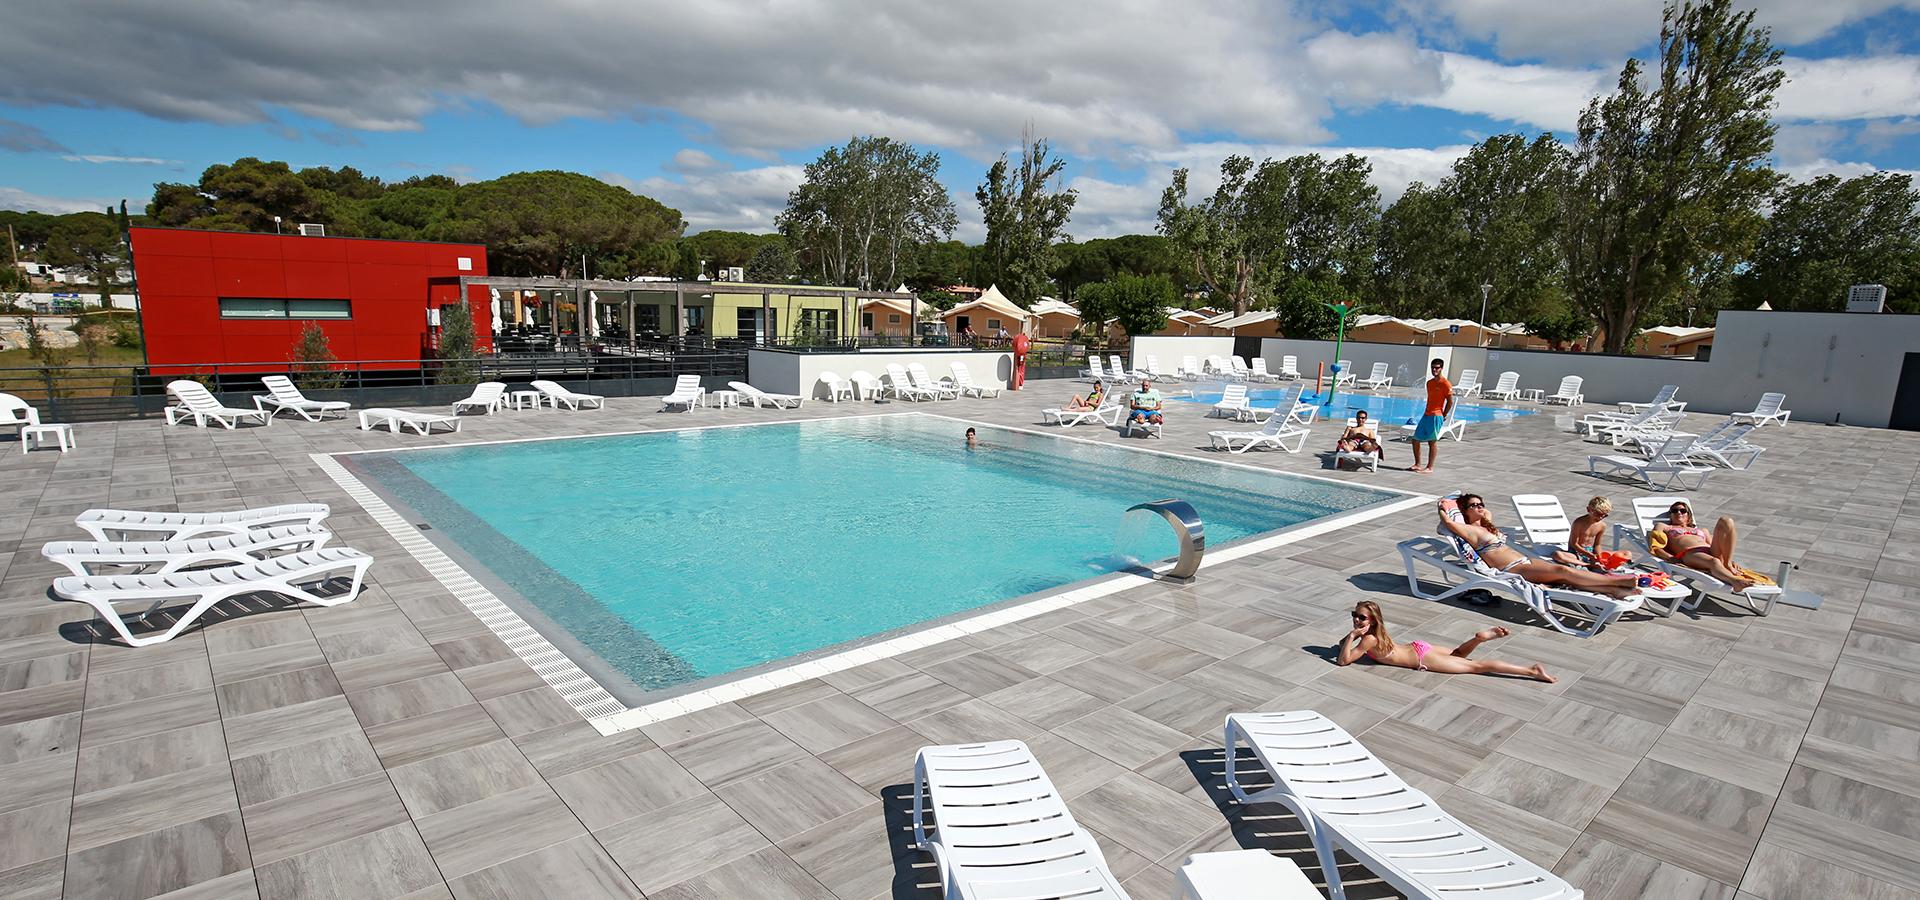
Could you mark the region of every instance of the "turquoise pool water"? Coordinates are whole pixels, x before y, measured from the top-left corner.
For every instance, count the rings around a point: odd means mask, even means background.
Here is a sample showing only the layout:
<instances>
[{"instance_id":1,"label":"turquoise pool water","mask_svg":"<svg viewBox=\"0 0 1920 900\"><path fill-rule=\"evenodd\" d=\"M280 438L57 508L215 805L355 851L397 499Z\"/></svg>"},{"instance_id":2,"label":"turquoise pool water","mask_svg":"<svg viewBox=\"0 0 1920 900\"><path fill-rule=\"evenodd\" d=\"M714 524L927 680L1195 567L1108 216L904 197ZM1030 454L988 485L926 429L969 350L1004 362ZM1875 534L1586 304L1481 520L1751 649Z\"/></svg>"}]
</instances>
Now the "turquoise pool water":
<instances>
[{"instance_id":1,"label":"turquoise pool water","mask_svg":"<svg viewBox=\"0 0 1920 900\"><path fill-rule=\"evenodd\" d=\"M998 603L1175 553L1171 532L1146 513L1122 514L1135 503L1172 496L1189 500L1205 520L1210 547L1397 497L1389 492L979 426L985 448L963 449L964 422L914 415L878 417L449 448L344 457L349 463L572 638L643 692L667 689Z\"/></svg>"},{"instance_id":2,"label":"turquoise pool water","mask_svg":"<svg viewBox=\"0 0 1920 900\"><path fill-rule=\"evenodd\" d=\"M1424 393L1419 397L1397 397L1342 391L1334 395L1331 405L1327 404L1320 394L1309 392L1302 396L1301 401L1322 405L1322 418L1350 418L1354 410L1366 409L1371 419L1384 424L1413 424L1425 409ZM1501 421L1532 414L1532 410L1459 403L1456 407L1455 418L1470 423ZM1282 388L1249 389L1249 398L1255 407L1270 406L1281 396ZM1196 393L1190 398L1178 398L1187 402L1211 405L1219 402L1223 394L1218 390Z\"/></svg>"}]
</instances>

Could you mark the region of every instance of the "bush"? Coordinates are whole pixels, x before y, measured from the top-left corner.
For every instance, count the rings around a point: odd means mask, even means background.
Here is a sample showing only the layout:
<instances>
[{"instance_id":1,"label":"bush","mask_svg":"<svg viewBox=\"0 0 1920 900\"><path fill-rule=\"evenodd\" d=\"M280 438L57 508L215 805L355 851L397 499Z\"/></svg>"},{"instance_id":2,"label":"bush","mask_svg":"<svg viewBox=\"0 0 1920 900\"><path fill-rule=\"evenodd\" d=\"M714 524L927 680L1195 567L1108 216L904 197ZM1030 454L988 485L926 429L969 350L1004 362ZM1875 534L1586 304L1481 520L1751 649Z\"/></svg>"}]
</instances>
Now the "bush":
<instances>
[{"instance_id":1,"label":"bush","mask_svg":"<svg viewBox=\"0 0 1920 900\"><path fill-rule=\"evenodd\" d=\"M440 307L441 330L439 345L440 368L435 381L441 384L471 384L477 379L478 370L475 334L471 306L464 299L460 303Z\"/></svg>"},{"instance_id":2,"label":"bush","mask_svg":"<svg viewBox=\"0 0 1920 900\"><path fill-rule=\"evenodd\" d=\"M293 366L294 380L303 388L322 390L339 388L344 380L344 374L334 368L337 358L330 349L330 342L324 330L315 321L309 321L304 324L300 338L293 352Z\"/></svg>"}]
</instances>

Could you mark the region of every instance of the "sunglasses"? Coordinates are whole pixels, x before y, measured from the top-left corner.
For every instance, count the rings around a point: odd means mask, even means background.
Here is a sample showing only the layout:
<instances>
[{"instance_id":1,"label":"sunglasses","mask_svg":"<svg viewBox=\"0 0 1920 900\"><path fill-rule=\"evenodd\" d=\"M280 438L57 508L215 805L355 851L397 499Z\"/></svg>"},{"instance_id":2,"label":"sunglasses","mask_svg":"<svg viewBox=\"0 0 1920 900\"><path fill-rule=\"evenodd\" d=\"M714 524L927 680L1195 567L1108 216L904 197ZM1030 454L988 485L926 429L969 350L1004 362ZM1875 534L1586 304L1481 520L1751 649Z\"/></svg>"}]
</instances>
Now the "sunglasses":
<instances>
[{"instance_id":1,"label":"sunglasses","mask_svg":"<svg viewBox=\"0 0 1920 900\"><path fill-rule=\"evenodd\" d=\"M1468 503L1465 508L1472 509L1482 509L1486 508L1485 503Z\"/></svg>"}]
</instances>

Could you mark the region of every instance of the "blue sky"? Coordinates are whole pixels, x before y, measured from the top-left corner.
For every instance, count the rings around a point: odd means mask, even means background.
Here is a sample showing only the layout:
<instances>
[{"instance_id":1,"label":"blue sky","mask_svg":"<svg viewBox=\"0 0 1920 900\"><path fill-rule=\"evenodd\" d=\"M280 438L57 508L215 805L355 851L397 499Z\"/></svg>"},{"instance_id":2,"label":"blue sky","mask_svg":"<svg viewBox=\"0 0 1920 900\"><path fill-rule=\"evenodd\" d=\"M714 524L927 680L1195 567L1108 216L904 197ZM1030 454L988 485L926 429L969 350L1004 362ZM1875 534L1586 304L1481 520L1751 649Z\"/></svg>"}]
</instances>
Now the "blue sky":
<instances>
[{"instance_id":1,"label":"blue sky","mask_svg":"<svg viewBox=\"0 0 1920 900\"><path fill-rule=\"evenodd\" d=\"M1221 0L1175 4L985 0L960 6L911 0L719 0L695 5L581 0L563 7L440 0L357 6L233 0L163 4L70 0L0 29L0 208L83 209L127 199L141 207L156 181L194 181L205 166L248 155L306 165L351 165L390 180L434 171L479 180L518 170L557 168L593 174L680 207L692 228L767 230L807 160L853 133L883 133L941 153L968 240L981 232L972 192L987 164L1030 127L1070 158L1069 181L1083 196L1071 230L1082 238L1147 230L1171 168L1192 166L1200 184L1226 153L1362 152L1374 161L1376 182L1390 201L1412 180L1436 181L1473 141L1503 131L1568 135L1583 100L1609 87L1625 57L1649 52L1659 25L1659 0L1543 4L1528 0L1380 0L1344 6ZM1920 0L1762 1L1756 16L1786 52L1790 84L1779 95L1777 165L1795 177L1920 168Z\"/></svg>"}]
</instances>

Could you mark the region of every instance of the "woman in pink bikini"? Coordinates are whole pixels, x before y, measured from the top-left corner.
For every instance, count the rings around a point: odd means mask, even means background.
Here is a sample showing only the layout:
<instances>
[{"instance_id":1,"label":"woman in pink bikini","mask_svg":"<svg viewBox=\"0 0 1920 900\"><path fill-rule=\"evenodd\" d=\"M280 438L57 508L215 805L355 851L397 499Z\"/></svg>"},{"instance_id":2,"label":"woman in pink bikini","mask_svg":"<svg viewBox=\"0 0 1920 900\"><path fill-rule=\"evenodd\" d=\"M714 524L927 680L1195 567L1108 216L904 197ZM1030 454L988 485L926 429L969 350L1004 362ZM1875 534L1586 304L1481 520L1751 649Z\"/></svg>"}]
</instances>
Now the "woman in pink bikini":
<instances>
[{"instance_id":1,"label":"woman in pink bikini","mask_svg":"<svg viewBox=\"0 0 1920 900\"><path fill-rule=\"evenodd\" d=\"M1538 662L1529 667L1499 660L1468 658L1482 642L1508 636L1508 629L1498 626L1480 631L1471 639L1445 652L1437 653L1429 642L1415 640L1407 644L1398 644L1390 637L1380 607L1372 601L1359 601L1352 613L1353 629L1341 642L1335 663L1344 667L1365 657L1382 664L1449 674L1495 674L1525 677L1549 683L1557 682Z\"/></svg>"}]
</instances>

